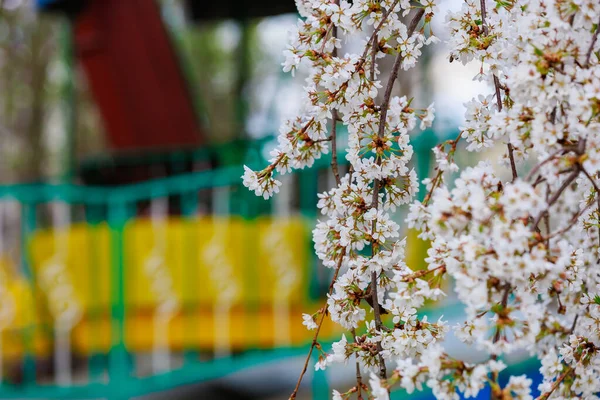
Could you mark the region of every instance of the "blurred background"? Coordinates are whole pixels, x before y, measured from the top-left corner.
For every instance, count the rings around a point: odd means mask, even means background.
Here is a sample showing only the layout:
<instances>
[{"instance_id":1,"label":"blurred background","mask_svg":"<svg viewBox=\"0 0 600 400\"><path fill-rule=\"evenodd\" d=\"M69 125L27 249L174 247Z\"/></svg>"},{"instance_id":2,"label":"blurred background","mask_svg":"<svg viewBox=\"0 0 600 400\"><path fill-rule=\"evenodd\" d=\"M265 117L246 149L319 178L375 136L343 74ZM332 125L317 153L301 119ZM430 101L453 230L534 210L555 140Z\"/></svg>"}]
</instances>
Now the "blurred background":
<instances>
[{"instance_id":1,"label":"blurred background","mask_svg":"<svg viewBox=\"0 0 600 400\"><path fill-rule=\"evenodd\" d=\"M281 122L299 111L303 80L301 71L295 79L281 71L282 52L298 17L293 0L215 1L185 0L0 0L0 398L286 399L295 385L313 334L303 327L301 313L314 313L322 306L332 272L321 267L312 251L311 230L317 220L316 195L335 184L326 158L313 168L285 175L281 194L266 202L241 187L242 164L264 168ZM396 94L416 97L414 105L425 107L435 100L437 113L434 129L414 134L415 167L422 178L432 169L432 145L457 135L463 112L462 104L486 89L472 79L480 67L449 64L442 44L426 49L419 68L400 76ZM334 388L352 387L353 365L307 374L299 398L326 399ZM422 269L427 245L407 231L409 266ZM447 301L427 307L429 318L461 316L449 286ZM324 349L342 333L327 323L320 334ZM358 52L358 37L344 41L342 52ZM443 16L434 20L433 31L444 40ZM460 6L460 0L441 1L441 13ZM468 356L460 344L450 340L449 351ZM343 165L344 129L340 126L340 159ZM479 154L462 156L461 163L473 163ZM515 368L531 368L517 355ZM384 75L392 60L382 62ZM397 221L402 221L404 210L398 210Z\"/></svg>"}]
</instances>

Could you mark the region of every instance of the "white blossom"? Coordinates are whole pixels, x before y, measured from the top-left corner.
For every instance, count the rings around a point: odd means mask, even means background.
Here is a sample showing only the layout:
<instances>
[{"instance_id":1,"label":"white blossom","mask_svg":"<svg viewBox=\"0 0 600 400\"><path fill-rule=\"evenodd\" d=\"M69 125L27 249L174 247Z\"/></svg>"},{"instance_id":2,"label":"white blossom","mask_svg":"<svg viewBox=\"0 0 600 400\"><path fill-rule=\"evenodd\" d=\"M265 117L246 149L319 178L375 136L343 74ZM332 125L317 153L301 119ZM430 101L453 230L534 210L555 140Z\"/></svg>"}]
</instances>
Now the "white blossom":
<instances>
[{"instance_id":1,"label":"white blossom","mask_svg":"<svg viewBox=\"0 0 600 400\"><path fill-rule=\"evenodd\" d=\"M435 164L431 175L418 177L411 163L414 152L410 134L433 125L434 103L425 109L416 109L414 99L396 95L382 103L382 88L392 88L380 72L380 59L398 57L396 67L408 70L416 66L424 47L438 41L428 22L438 13L435 1L354 0L296 0L301 17L284 52L283 71L301 70L307 75L300 114L284 122L267 168L257 172L245 167L242 184L266 199L280 190L275 176L311 166L329 151L330 127L335 113L349 134L344 156L353 171L341 176L338 184L317 196L321 217L312 232L316 256L337 274L327 298L325 314L356 338L348 343L345 334L315 366L318 370L356 358L362 371L368 372L372 398L389 399L388 388L401 387L410 393L428 386L439 400L475 397L488 385L506 397L531 400L531 380L524 376L511 376L505 385L497 381L497 374L512 372L497 356L526 350L539 359L544 380L538 388L546 398L596 398L600 388L600 277L597 266L600 255L600 68L598 30L600 3L596 0L484 0L487 12L484 16L480 0L465 0L460 9L446 13L449 60L473 64L479 70L474 79L489 86L465 105L465 120L457 137L434 146ZM457 339L490 356L484 361L472 364L449 356L445 346L449 328L446 320L429 321L423 306L443 298L449 281L465 313L452 330ZM429 241L422 270L406 262L404 228L417 229L419 238ZM483 160L460 169L455 158L465 141L467 151L479 151ZM341 54L341 42L355 34L364 45L358 53ZM419 23L411 30L400 16L421 15ZM400 207L409 208L406 220L400 224L394 213ZM313 315L303 314L303 324L310 329L317 328ZM427 190L422 200L415 201L420 179ZM379 379L382 359L388 369L387 379ZM373 310L389 313L389 319L381 321ZM332 392L338 400L354 392Z\"/></svg>"}]
</instances>

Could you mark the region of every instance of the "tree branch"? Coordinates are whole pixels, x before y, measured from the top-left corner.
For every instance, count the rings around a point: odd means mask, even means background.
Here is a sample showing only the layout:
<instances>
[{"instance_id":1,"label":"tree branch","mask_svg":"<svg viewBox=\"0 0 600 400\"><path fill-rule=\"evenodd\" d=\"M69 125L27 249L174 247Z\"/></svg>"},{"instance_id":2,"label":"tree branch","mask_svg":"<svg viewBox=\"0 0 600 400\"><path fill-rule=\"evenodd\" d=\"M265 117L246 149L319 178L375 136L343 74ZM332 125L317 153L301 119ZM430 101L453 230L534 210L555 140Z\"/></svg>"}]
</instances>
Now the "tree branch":
<instances>
[{"instance_id":1,"label":"tree branch","mask_svg":"<svg viewBox=\"0 0 600 400\"><path fill-rule=\"evenodd\" d=\"M545 159L541 162L536 165L529 173L525 179L527 181L529 181L542 166L551 161L557 156L566 151L566 149L562 148L560 148L551 154Z\"/></svg>"},{"instance_id":2,"label":"tree branch","mask_svg":"<svg viewBox=\"0 0 600 400\"><path fill-rule=\"evenodd\" d=\"M332 149L331 164L332 172L334 176L337 186L339 186L341 182L339 171L337 156L337 126L338 114L337 109L332 110L331 133L332 144L331 145ZM332 32L333 38L337 37L337 27L334 26ZM337 56L337 49L334 47L332 54L333 56ZM335 2L338 3L338 1Z\"/></svg>"},{"instance_id":3,"label":"tree branch","mask_svg":"<svg viewBox=\"0 0 600 400\"><path fill-rule=\"evenodd\" d=\"M549 212L549 208L557 201L564 190L576 179L580 172L580 168L576 167L572 172L566 179L561 186L553 195L548 202L547 208L538 215L534 221L533 226L535 228L537 227L541 219L545 214Z\"/></svg>"},{"instance_id":4,"label":"tree branch","mask_svg":"<svg viewBox=\"0 0 600 400\"><path fill-rule=\"evenodd\" d=\"M512 174L512 183L516 180L518 176L514 155L514 150L509 138L509 142L507 145ZM502 111L502 102L500 90L500 85L498 77L493 73L493 78L498 111ZM488 27L486 21L486 16L487 16L485 0L480 0L481 10L482 25L484 34L487 36L489 33Z\"/></svg>"},{"instance_id":5,"label":"tree branch","mask_svg":"<svg viewBox=\"0 0 600 400\"><path fill-rule=\"evenodd\" d=\"M383 101L380 108L380 114L378 130L378 137L383 138L385 131L385 124L393 87L399 71L402 61L402 54L400 51L396 57L385 89ZM371 275L371 293L376 327L377 331L382 329L382 322L379 308L377 284L377 275L374 271ZM408 37L412 36L419 22L424 14L424 8L419 8L412 19L407 32ZM377 209L379 196L380 182L377 178L374 183L371 207ZM386 379L387 375L385 361L381 354L382 348L379 342L377 346L379 354L380 364L380 373L379 374L382 379ZM377 249L377 244L372 241L372 255L375 256ZM376 218L372 225L372 234L374 234L376 227ZM381 165L381 158L377 158L377 164Z\"/></svg>"},{"instance_id":6,"label":"tree branch","mask_svg":"<svg viewBox=\"0 0 600 400\"><path fill-rule=\"evenodd\" d=\"M295 387L292 393L289 398L289 400L294 400L296 397L300 386L304 376L307 370L313 350L318 342L317 340L327 312L327 301L322 309L321 316L318 324L308 353L302 370ZM346 250L345 247L340 256L332 280L329 287L328 292L330 294L332 293L334 284L337 279L344 258L345 256Z\"/></svg>"},{"instance_id":7,"label":"tree branch","mask_svg":"<svg viewBox=\"0 0 600 400\"><path fill-rule=\"evenodd\" d=\"M362 393L362 387L363 385L362 381L362 377L360 369L359 358L358 353L355 354L356 360L356 370L357 392L357 400L363 400ZM355 329L352 329L351 332L355 343L357 342L356 337L356 333Z\"/></svg>"},{"instance_id":8,"label":"tree branch","mask_svg":"<svg viewBox=\"0 0 600 400\"><path fill-rule=\"evenodd\" d=\"M592 38L592 41L586 55L585 65L588 69L591 58L591 55L595 46L600 30L600 18L599 20L596 29L596 30Z\"/></svg>"},{"instance_id":9,"label":"tree branch","mask_svg":"<svg viewBox=\"0 0 600 400\"><path fill-rule=\"evenodd\" d=\"M572 367L569 366L556 380L550 389L550 390L540 395L536 400L547 400L558 387L562 381L566 378L567 375L574 371Z\"/></svg>"}]
</instances>

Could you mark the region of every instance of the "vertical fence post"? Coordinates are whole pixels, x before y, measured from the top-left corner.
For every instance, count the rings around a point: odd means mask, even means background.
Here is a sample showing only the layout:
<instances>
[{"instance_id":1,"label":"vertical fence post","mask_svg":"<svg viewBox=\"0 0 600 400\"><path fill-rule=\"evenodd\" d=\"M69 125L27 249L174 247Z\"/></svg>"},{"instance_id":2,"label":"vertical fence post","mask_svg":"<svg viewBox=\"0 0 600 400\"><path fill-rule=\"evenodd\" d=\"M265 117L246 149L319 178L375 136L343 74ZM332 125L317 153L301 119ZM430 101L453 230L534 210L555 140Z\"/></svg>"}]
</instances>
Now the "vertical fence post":
<instances>
[{"instance_id":1,"label":"vertical fence post","mask_svg":"<svg viewBox=\"0 0 600 400\"><path fill-rule=\"evenodd\" d=\"M34 271L30 262L29 251L29 238L35 229L37 221L36 214L36 208L37 204L33 202L23 202L21 208L21 267L24 274L28 279L31 286L33 314L31 325L24 328L23 337L25 343L24 350L24 384L36 384L35 340L35 335L37 331L35 324L35 318L38 314L38 294L36 280Z\"/></svg>"},{"instance_id":2,"label":"vertical fence post","mask_svg":"<svg viewBox=\"0 0 600 400\"><path fill-rule=\"evenodd\" d=\"M110 278L111 290L111 346L109 356L109 373L110 385L118 390L124 388L119 384L129 375L127 354L125 344L125 286L124 253L124 232L127 215L127 205L123 199L119 198L113 198L109 203L108 215L109 219L111 258Z\"/></svg>"},{"instance_id":3,"label":"vertical fence post","mask_svg":"<svg viewBox=\"0 0 600 400\"><path fill-rule=\"evenodd\" d=\"M189 363L198 361L198 357L193 346L200 343L196 343L199 332L200 324L196 321L200 316L200 301L194 293L198 290L199 281L197 272L198 264L197 250L198 242L198 219L194 216L198 207L198 192L190 192L181 195L181 207L184 218L183 222L183 259L184 265L182 269L182 311L181 313L183 321L182 326L182 339L184 354L184 363Z\"/></svg>"},{"instance_id":4,"label":"vertical fence post","mask_svg":"<svg viewBox=\"0 0 600 400\"><path fill-rule=\"evenodd\" d=\"M327 372L324 370L319 370L313 372L311 384L312 394L312 400L328 400L330 395L330 390L327 377ZM314 363L317 363L316 357L313 357Z\"/></svg>"},{"instance_id":5,"label":"vertical fence post","mask_svg":"<svg viewBox=\"0 0 600 400\"><path fill-rule=\"evenodd\" d=\"M99 262L101 237L100 221L102 220L102 206L97 204L86 204L85 210L88 227L87 231L90 255L89 276L88 289L90 294L87 315L89 330L89 341L88 380L93 381L100 377L103 369L101 350L102 348L102 336L103 328L102 319L106 317L106 310L102 301L101 286L101 266Z\"/></svg>"},{"instance_id":6,"label":"vertical fence post","mask_svg":"<svg viewBox=\"0 0 600 400\"><path fill-rule=\"evenodd\" d=\"M431 157L432 153L431 149L436 143L436 135L431 129L427 129L418 136L414 141L416 160L416 171L420 180L419 187L418 199L422 201L424 199L426 192L426 185L421 182L423 177L429 176L429 171L431 167Z\"/></svg>"},{"instance_id":7,"label":"vertical fence post","mask_svg":"<svg viewBox=\"0 0 600 400\"><path fill-rule=\"evenodd\" d=\"M215 358L229 359L232 353L231 342L232 333L231 326L231 319L232 309L239 295L239 289L235 285L235 281L228 284L226 279L233 279L235 271L227 254L226 244L231 233L230 206L230 188L226 186L213 188L213 219L214 233L209 246L207 261L211 262L211 277L214 283L220 289L213 307L214 323L213 329Z\"/></svg>"}]
</instances>

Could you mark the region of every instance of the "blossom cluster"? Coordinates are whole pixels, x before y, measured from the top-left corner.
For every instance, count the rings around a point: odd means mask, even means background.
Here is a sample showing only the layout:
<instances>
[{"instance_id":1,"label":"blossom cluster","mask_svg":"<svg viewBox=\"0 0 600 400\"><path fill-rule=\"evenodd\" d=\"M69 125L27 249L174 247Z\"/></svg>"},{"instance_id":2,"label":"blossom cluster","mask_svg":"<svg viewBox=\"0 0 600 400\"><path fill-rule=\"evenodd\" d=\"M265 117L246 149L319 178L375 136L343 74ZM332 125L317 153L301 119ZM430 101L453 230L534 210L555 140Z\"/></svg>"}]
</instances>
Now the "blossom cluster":
<instances>
[{"instance_id":1,"label":"blossom cluster","mask_svg":"<svg viewBox=\"0 0 600 400\"><path fill-rule=\"evenodd\" d=\"M333 391L334 399L346 399L365 390L372 399L388 399L391 387L401 387L410 392L429 386L438 400L475 396L488 385L495 398L532 399L536 390L541 398L595 398L600 390L600 222L600 3L596 0L465 0L460 10L447 14L449 62L476 63L481 68L475 79L489 83L489 90L466 104L465 121L457 138L434 146L436 164L432 177L420 177L428 189L422 201L414 200L420 181L410 163L414 151L409 136L432 125L434 108L414 109L412 99L390 95L398 69L412 69L425 46L437 41L428 25L437 8L432 0L414 3L404 0L297 0L301 19L285 55L284 70L307 69L305 108L299 116L283 124L269 167L257 172L245 168L244 184L266 199L280 188L275 175L310 166L336 142L336 123L345 124L349 134L345 156L351 167L346 176L336 176L337 185L319 196L318 206L322 215L313 233L315 251L324 266L336 271L325 306L313 315L304 314L304 325L315 330L326 315L348 331L328 354L322 351L316 369L356 359L360 372L356 386L344 392ZM511 376L505 385L497 378L506 367L500 357L521 349L539 358L544 381L536 388L526 376ZM404 204L410 208L405 223L431 244L425 257L426 269L411 268L406 262L401 226L391 214ZM426 303L444 297L443 283L450 281L465 311L464 320L452 327L444 320L431 321L421 311ZM449 334L489 355L486 360L475 364L451 357L443 346ZM454 158L462 140L467 151L495 151L499 159L484 161L460 171ZM343 37L354 36L365 39L363 54L336 55ZM389 79L381 79L377 60L387 57L395 59Z\"/></svg>"}]
</instances>

